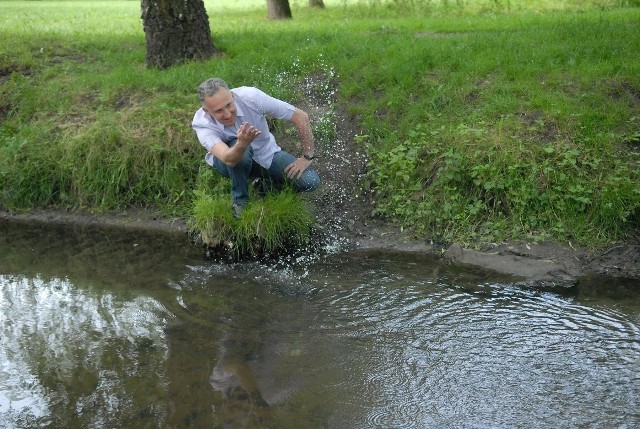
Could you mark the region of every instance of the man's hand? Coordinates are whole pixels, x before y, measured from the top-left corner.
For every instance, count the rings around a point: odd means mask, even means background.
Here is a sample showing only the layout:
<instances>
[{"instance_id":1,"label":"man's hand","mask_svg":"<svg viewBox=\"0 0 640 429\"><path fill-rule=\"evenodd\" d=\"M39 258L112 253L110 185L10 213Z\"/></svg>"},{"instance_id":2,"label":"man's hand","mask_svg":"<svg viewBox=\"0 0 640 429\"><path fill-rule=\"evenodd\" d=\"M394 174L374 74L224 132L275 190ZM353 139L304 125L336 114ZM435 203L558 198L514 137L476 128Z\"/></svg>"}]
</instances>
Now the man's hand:
<instances>
[{"instance_id":1,"label":"man's hand","mask_svg":"<svg viewBox=\"0 0 640 429\"><path fill-rule=\"evenodd\" d=\"M237 131L236 135L237 135L237 144L239 144L243 147L248 147L255 138L261 134L261 131L257 128L251 125L246 122L244 122Z\"/></svg>"},{"instance_id":2,"label":"man's hand","mask_svg":"<svg viewBox=\"0 0 640 429\"><path fill-rule=\"evenodd\" d=\"M255 138L261 134L261 131L257 128L245 122L238 129L236 133L237 138L235 144L230 147L220 141L220 143L213 145L211 152L214 156L227 165L232 167L236 165L243 156L245 152Z\"/></svg>"},{"instance_id":3,"label":"man's hand","mask_svg":"<svg viewBox=\"0 0 640 429\"><path fill-rule=\"evenodd\" d=\"M308 160L303 157L300 157L286 167L284 171L289 179L293 179L294 178L299 179L303 174L306 169L311 165L312 161Z\"/></svg>"}]
</instances>

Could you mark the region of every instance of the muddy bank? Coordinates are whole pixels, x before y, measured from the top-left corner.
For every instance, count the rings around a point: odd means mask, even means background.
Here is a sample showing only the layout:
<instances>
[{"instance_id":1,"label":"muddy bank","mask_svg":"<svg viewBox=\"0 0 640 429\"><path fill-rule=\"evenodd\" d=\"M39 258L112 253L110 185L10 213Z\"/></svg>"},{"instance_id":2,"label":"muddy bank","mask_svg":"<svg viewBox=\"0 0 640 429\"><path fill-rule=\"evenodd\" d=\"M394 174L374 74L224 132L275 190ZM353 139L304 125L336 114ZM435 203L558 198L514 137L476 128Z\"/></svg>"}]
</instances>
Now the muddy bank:
<instances>
[{"instance_id":1,"label":"muddy bank","mask_svg":"<svg viewBox=\"0 0 640 429\"><path fill-rule=\"evenodd\" d=\"M609 247L595 250L580 249L574 246L547 242L543 243L513 242L496 244L480 251L469 249L457 244L445 246L432 243L427 240L415 240L379 220L358 218L349 219L349 212L339 225L324 226L337 231L348 247L355 248L427 253L437 255L445 261L481 267L516 276L524 282L537 285L572 285L582 277L603 276L629 280L640 288L640 241L634 240L618 243ZM43 210L15 213L1 210L0 219L21 223L41 223L92 227L155 231L176 235L178 239L188 240L188 229L184 220L164 217L144 210L131 210L115 213L101 213L77 212L62 210Z\"/></svg>"},{"instance_id":2,"label":"muddy bank","mask_svg":"<svg viewBox=\"0 0 640 429\"><path fill-rule=\"evenodd\" d=\"M72 211L60 209L51 209L49 210L37 210L21 212L12 212L5 210L0 210L0 219L29 223L43 223L55 225L76 225L84 227L116 228L133 230L156 231L173 234L187 234L187 225L183 220L176 218L167 218L144 209L133 209L119 212L99 213Z\"/></svg>"},{"instance_id":3,"label":"muddy bank","mask_svg":"<svg viewBox=\"0 0 640 429\"><path fill-rule=\"evenodd\" d=\"M539 285L573 285L579 278L598 276L635 280L640 291L640 240L632 239L603 248L590 250L575 246L570 243L564 244L549 242L529 242L513 241L486 246L480 251L467 248L459 244L439 245L426 240L414 240L389 226L381 223L373 225L364 222L357 228L353 238L355 245L361 248L371 248L415 252L426 252L438 255L446 261L477 266L520 277L523 282Z\"/></svg>"}]
</instances>

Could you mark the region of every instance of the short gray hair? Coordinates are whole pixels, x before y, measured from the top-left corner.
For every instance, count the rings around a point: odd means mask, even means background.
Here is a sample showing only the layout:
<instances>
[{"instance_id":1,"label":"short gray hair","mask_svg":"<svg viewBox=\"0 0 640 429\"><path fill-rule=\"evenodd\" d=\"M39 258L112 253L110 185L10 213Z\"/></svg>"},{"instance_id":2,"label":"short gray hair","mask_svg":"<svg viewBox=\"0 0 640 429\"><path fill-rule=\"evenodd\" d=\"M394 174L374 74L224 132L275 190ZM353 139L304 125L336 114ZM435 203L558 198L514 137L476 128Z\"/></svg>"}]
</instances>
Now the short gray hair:
<instances>
[{"instance_id":1,"label":"short gray hair","mask_svg":"<svg viewBox=\"0 0 640 429\"><path fill-rule=\"evenodd\" d=\"M204 103L205 98L212 96L218 92L222 88L229 90L227 83L221 78L213 77L215 78L210 78L200 84L198 88L198 95L201 103Z\"/></svg>"}]
</instances>

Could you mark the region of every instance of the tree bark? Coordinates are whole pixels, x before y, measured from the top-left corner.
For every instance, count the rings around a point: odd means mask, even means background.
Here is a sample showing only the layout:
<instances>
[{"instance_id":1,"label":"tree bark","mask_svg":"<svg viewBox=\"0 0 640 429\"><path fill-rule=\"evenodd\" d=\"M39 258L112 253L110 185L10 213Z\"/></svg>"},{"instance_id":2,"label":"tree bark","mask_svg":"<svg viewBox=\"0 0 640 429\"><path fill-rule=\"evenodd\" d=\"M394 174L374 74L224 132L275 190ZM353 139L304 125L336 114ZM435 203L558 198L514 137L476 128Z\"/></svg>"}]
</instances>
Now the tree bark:
<instances>
[{"instance_id":1,"label":"tree bark","mask_svg":"<svg viewBox=\"0 0 640 429\"><path fill-rule=\"evenodd\" d=\"M291 8L288 0L267 0L268 10L268 19L274 19L272 20L283 19L288 19L292 18Z\"/></svg>"},{"instance_id":2,"label":"tree bark","mask_svg":"<svg viewBox=\"0 0 640 429\"><path fill-rule=\"evenodd\" d=\"M214 46L209 25L209 20L202 0L141 0L143 26L145 34L147 50L146 55L146 62L148 66L164 69L191 59L207 59L221 52Z\"/></svg>"},{"instance_id":3,"label":"tree bark","mask_svg":"<svg viewBox=\"0 0 640 429\"><path fill-rule=\"evenodd\" d=\"M320 8L324 8L325 6L323 2L323 0L309 0L309 6L311 7Z\"/></svg>"}]
</instances>

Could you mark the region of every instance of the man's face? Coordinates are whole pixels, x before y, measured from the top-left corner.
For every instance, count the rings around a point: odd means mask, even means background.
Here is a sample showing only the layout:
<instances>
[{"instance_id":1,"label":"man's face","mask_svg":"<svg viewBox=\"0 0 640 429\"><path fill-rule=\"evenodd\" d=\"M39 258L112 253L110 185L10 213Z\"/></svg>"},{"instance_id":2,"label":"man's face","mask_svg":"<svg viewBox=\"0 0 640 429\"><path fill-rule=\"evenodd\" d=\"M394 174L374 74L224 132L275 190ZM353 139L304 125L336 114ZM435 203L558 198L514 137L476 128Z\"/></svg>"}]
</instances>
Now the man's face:
<instances>
[{"instance_id":1,"label":"man's face","mask_svg":"<svg viewBox=\"0 0 640 429\"><path fill-rule=\"evenodd\" d=\"M206 112L219 122L227 126L235 124L237 113L236 106L231 92L224 88L220 88L215 94L209 97L205 97L203 104L204 111Z\"/></svg>"}]
</instances>

